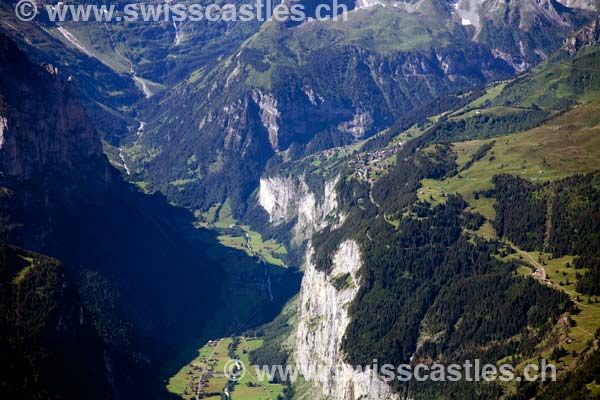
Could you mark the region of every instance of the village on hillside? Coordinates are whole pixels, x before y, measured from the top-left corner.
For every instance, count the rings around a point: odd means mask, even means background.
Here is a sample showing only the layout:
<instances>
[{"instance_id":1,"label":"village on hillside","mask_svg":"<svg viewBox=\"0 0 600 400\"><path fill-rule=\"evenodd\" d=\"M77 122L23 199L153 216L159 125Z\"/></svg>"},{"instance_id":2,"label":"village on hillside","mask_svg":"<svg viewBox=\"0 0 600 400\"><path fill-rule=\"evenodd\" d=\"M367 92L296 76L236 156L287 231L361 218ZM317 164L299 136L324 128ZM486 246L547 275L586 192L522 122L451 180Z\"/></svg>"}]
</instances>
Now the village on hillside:
<instances>
[{"instance_id":1,"label":"village on hillside","mask_svg":"<svg viewBox=\"0 0 600 400\"><path fill-rule=\"evenodd\" d=\"M363 152L359 153L352 159L348 163L349 167L353 168L358 179L372 183L380 176L389 170L393 166L394 162L393 156L397 154L401 149L401 145L400 145L389 148L387 148L370 152Z\"/></svg>"},{"instance_id":2,"label":"village on hillside","mask_svg":"<svg viewBox=\"0 0 600 400\"><path fill-rule=\"evenodd\" d=\"M167 387L169 392L177 395L186 400L197 400L201 399L214 400L228 399L233 400L276 400L283 391L282 385L269 382L265 379L261 381L251 370L246 369L238 381L231 381L225 371L232 361L238 362L246 366L250 365L249 355L251 351L261 347L263 340L258 338L234 337L210 340L199 350L197 357L186 365L174 376L169 381Z\"/></svg>"}]
</instances>

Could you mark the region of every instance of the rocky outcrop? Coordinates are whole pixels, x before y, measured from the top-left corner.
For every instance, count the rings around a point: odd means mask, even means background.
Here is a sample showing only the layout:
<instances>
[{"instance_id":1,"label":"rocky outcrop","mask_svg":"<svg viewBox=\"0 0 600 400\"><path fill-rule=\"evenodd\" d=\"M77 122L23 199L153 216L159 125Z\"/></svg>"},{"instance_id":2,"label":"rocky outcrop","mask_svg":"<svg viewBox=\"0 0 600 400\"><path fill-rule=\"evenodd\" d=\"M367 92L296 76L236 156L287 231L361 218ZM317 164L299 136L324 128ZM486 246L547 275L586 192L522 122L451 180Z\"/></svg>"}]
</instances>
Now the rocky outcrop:
<instances>
[{"instance_id":1,"label":"rocky outcrop","mask_svg":"<svg viewBox=\"0 0 600 400\"><path fill-rule=\"evenodd\" d=\"M350 239L340 245L333 258L333 268L329 274L319 270L309 261L303 278L298 307L298 326L295 334L294 359L299 372L308 380L320 386L322 392L328 399L351 400L366 398L374 400L383 399L400 399L398 395L394 394L388 385L384 382L371 370L358 370L344 362L340 346L346 329L350 321L347 310L357 293L360 284L359 273L362 263L358 244ZM332 283L337 279L342 279L346 282L341 287ZM310 249L307 259L310 260Z\"/></svg>"},{"instance_id":2,"label":"rocky outcrop","mask_svg":"<svg viewBox=\"0 0 600 400\"><path fill-rule=\"evenodd\" d=\"M468 26L473 25L478 33L481 26L480 20L479 7L483 0L458 0L454 5L456 12L461 18L461 24L464 26Z\"/></svg>"},{"instance_id":3,"label":"rocky outcrop","mask_svg":"<svg viewBox=\"0 0 600 400\"><path fill-rule=\"evenodd\" d=\"M556 0L563 5L571 8L575 8L593 11L597 11L600 5L600 1L596 0Z\"/></svg>"},{"instance_id":4,"label":"rocky outcrop","mask_svg":"<svg viewBox=\"0 0 600 400\"><path fill-rule=\"evenodd\" d=\"M279 123L280 113L277 107L278 105L277 99L271 94L268 93L264 94L261 90L257 90L252 93L253 100L258 104L260 111L260 117L264 127L267 131L272 148L275 152L279 150Z\"/></svg>"},{"instance_id":5,"label":"rocky outcrop","mask_svg":"<svg viewBox=\"0 0 600 400\"><path fill-rule=\"evenodd\" d=\"M12 42L4 36L0 36L0 170L4 175L22 179L28 179L40 172L79 170L83 173L88 170L102 173L106 176L108 166L103 155L101 142L78 100L77 91L72 80L62 81L58 69L50 65L42 67L31 64Z\"/></svg>"},{"instance_id":6,"label":"rocky outcrop","mask_svg":"<svg viewBox=\"0 0 600 400\"><path fill-rule=\"evenodd\" d=\"M436 27L433 31L419 30L419 37L399 47L396 35L401 33L386 30L378 40L385 45L379 46L369 40L343 41L335 24L319 27L337 39L330 46L308 40L310 31L318 28L310 23L292 27L276 25L261 31L241 47L240 51L219 63L215 68L161 93L147 104L142 116L147 123L143 138L136 137L135 148L140 152L130 169L144 171L146 179L175 202L206 210L212 205L229 199L235 212L244 208L270 162L289 161L335 146L348 144L374 135L417 108L437 97L512 76L514 71L506 62L494 56L488 45L468 40L475 32L459 27L460 21L452 6L438 0L426 0L435 3L436 16L430 16L407 3L406 14L397 6L386 8L384 15L401 25ZM377 30L379 17L371 14L372 10L352 12L353 23ZM167 183L182 180L190 182L175 188ZM296 41L306 47L299 54Z\"/></svg>"},{"instance_id":7,"label":"rocky outcrop","mask_svg":"<svg viewBox=\"0 0 600 400\"><path fill-rule=\"evenodd\" d=\"M596 46L600 45L600 17L588 25L575 35L568 39L564 49L572 55L576 53L581 47L588 46Z\"/></svg>"},{"instance_id":8,"label":"rocky outcrop","mask_svg":"<svg viewBox=\"0 0 600 400\"><path fill-rule=\"evenodd\" d=\"M458 11L461 12L461 4L469 3L477 8L477 12L480 17L480 26L474 40L487 45L492 49L494 56L507 62L516 70L521 72L542 61L559 48L564 39L574 32L593 16L591 2L558 2L550 0L524 0L512 2L507 2L503 0L459 0L457 3ZM565 4L575 7L570 9ZM504 34L510 31L510 36Z\"/></svg>"},{"instance_id":9,"label":"rocky outcrop","mask_svg":"<svg viewBox=\"0 0 600 400\"><path fill-rule=\"evenodd\" d=\"M365 137L365 136L373 126L374 121L371 115L368 111L357 110L354 115L353 119L350 121L342 124L342 130L348 132L356 139L361 139Z\"/></svg>"},{"instance_id":10,"label":"rocky outcrop","mask_svg":"<svg viewBox=\"0 0 600 400\"><path fill-rule=\"evenodd\" d=\"M329 399L352 400L361 398L378 399L398 399L387 384L381 380L375 372L370 370L357 370L344 362L341 346L342 339L350 320L347 309L357 293L360 285L359 272L362 264L359 246L355 241L347 240L340 245L333 257L333 269L328 273L318 270L311 262L311 245L309 241L306 259L306 266L301 288L297 313L298 326L290 339L292 354L298 372L315 386L316 394L312 393L313 397L320 395ZM338 203L335 190L338 178L325 182L320 196L311 191L304 177L282 176L273 176L260 179L259 204L268 212L271 224L297 219L294 229L294 239L298 245L310 239L314 232L343 219L337 212Z\"/></svg>"},{"instance_id":11,"label":"rocky outcrop","mask_svg":"<svg viewBox=\"0 0 600 400\"><path fill-rule=\"evenodd\" d=\"M260 179L258 198L259 204L267 211L271 223L275 224L281 221L289 222L296 217L297 221L294 228L294 240L298 245L311 237L312 233L324 226L326 217L330 215L337 208L337 202L335 190L337 179L326 181L324 185L322 198L320 199L310 190L303 177L290 177L274 176Z\"/></svg>"},{"instance_id":12,"label":"rocky outcrop","mask_svg":"<svg viewBox=\"0 0 600 400\"><path fill-rule=\"evenodd\" d=\"M4 117L0 116L0 150L2 149L4 142L4 131L7 127L7 119Z\"/></svg>"}]
</instances>

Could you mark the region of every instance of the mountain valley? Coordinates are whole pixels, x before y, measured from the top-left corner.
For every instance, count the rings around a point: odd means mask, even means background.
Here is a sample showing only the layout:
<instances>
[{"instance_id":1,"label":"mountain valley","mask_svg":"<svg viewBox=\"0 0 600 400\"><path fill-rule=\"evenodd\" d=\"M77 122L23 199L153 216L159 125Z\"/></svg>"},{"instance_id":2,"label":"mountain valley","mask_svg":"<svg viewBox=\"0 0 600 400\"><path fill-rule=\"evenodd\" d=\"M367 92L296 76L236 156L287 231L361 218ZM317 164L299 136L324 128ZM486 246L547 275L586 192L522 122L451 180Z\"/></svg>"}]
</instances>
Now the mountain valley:
<instances>
[{"instance_id":1,"label":"mountain valley","mask_svg":"<svg viewBox=\"0 0 600 400\"><path fill-rule=\"evenodd\" d=\"M0 276L2 368L0 393L8 398L352 399L595 399L600 395L600 20L595 0L415 0L368 2L346 2L348 21L152 23L18 21L12 1L0 5ZM357 366L458 364L475 359L495 365L511 363L520 379L527 366L549 361L558 370L558 382L388 380L382 371L357 371ZM301 375L293 382L259 377L252 365L285 365ZM230 364L238 373L243 362L247 375L238 381L221 372ZM311 14L323 2L301 1Z\"/></svg>"}]
</instances>

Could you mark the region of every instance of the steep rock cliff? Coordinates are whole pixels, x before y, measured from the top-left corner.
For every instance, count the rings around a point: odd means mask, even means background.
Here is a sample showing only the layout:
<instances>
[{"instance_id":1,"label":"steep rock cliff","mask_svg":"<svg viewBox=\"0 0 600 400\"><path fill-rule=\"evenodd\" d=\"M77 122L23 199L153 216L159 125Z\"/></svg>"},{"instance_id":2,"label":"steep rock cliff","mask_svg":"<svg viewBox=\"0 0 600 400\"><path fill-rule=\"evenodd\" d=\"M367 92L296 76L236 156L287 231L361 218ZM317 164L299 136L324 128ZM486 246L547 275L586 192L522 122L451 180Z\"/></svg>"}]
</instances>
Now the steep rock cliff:
<instances>
[{"instance_id":1,"label":"steep rock cliff","mask_svg":"<svg viewBox=\"0 0 600 400\"><path fill-rule=\"evenodd\" d=\"M297 218L293 232L294 244L298 245L310 238L315 231L322 228L326 225L326 218L331 215L337 206L335 187L339 178L326 181L323 186L322 198L318 198L316 194L309 188L304 177L284 176L261 177L258 195L258 203L268 212L270 223L275 224L281 221L289 222Z\"/></svg>"},{"instance_id":2,"label":"steep rock cliff","mask_svg":"<svg viewBox=\"0 0 600 400\"><path fill-rule=\"evenodd\" d=\"M323 395L330 399L349 400L368 398L374 400L399 399L398 395L393 393L388 385L379 378L376 373L365 368L361 372L344 362L340 346L347 327L350 321L347 308L357 294L360 283L358 272L362 265L360 251L357 243L349 239L340 245L333 258L333 270L328 274L317 270L311 262L308 263L302 283L297 314L298 324L295 334L294 359L299 372L308 380L319 386ZM306 258L310 260L310 251Z\"/></svg>"},{"instance_id":3,"label":"steep rock cliff","mask_svg":"<svg viewBox=\"0 0 600 400\"><path fill-rule=\"evenodd\" d=\"M271 224L294 221L294 247L307 242L306 264L297 306L297 327L288 340L294 365L302 376L313 385L315 391L311 395L329 399L352 400L366 396L370 399L398 399L397 395L371 370L358 370L344 362L341 343L350 319L347 309L357 293L360 285L358 273L362 265L359 247L355 241L347 240L340 245L333 258L333 269L328 273L318 270L311 261L312 246L310 240L313 233L320 229L337 224L345 218L339 213L337 195L335 189L339 177L325 182L320 194L311 191L304 176L300 177L278 175L261 178L258 198L259 204L268 212Z\"/></svg>"},{"instance_id":4,"label":"steep rock cliff","mask_svg":"<svg viewBox=\"0 0 600 400\"><path fill-rule=\"evenodd\" d=\"M66 172L76 170L81 174L91 172L107 180L107 166L104 159L101 142L78 100L76 87L71 80L61 80L58 69L46 64L44 68L31 64L12 42L4 36L0 35L0 171L5 175L21 180L32 178L35 174L53 172Z\"/></svg>"},{"instance_id":5,"label":"steep rock cliff","mask_svg":"<svg viewBox=\"0 0 600 400\"><path fill-rule=\"evenodd\" d=\"M600 18L597 19L585 27L579 32L575 35L568 39L565 46L565 50L572 55L576 53L579 49L585 46L598 46L600 43Z\"/></svg>"}]
</instances>

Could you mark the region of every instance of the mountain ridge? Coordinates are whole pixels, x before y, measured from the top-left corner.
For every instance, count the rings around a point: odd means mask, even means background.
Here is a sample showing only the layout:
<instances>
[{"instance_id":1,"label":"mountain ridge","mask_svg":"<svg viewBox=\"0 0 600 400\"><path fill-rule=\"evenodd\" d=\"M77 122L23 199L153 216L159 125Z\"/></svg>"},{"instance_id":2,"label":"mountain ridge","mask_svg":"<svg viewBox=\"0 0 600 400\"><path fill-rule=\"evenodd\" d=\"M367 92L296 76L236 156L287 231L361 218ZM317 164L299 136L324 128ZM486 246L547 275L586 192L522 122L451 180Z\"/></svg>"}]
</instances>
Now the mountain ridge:
<instances>
[{"instance_id":1,"label":"mountain ridge","mask_svg":"<svg viewBox=\"0 0 600 400\"><path fill-rule=\"evenodd\" d=\"M485 13L485 17L501 24L493 26L473 41L473 28L457 20L453 3L426 0L387 7L376 5L352 10L349 14L350 22L309 22L289 27L284 24L267 23L216 69L177 85L154 100L145 111L145 135L132 138L127 151L139 179L184 206L204 212L216 204L223 204L229 197L237 218L242 218L249 198L258 186L260 176L268 164L301 157L328 148L353 143L387 128L403 114L444 94L507 78L512 74L546 58L546 54L559 48L563 40L585 20L591 18L591 12L567 9L558 3L547 2L527 13L513 10L526 5L506 5L506 12L531 16L531 21L521 27L517 19ZM500 30L520 32L525 47L521 48L512 40L494 41ZM525 60L524 68L518 67L512 56ZM235 167L223 170L224 163ZM550 19L547 9L554 10Z\"/></svg>"}]
</instances>

